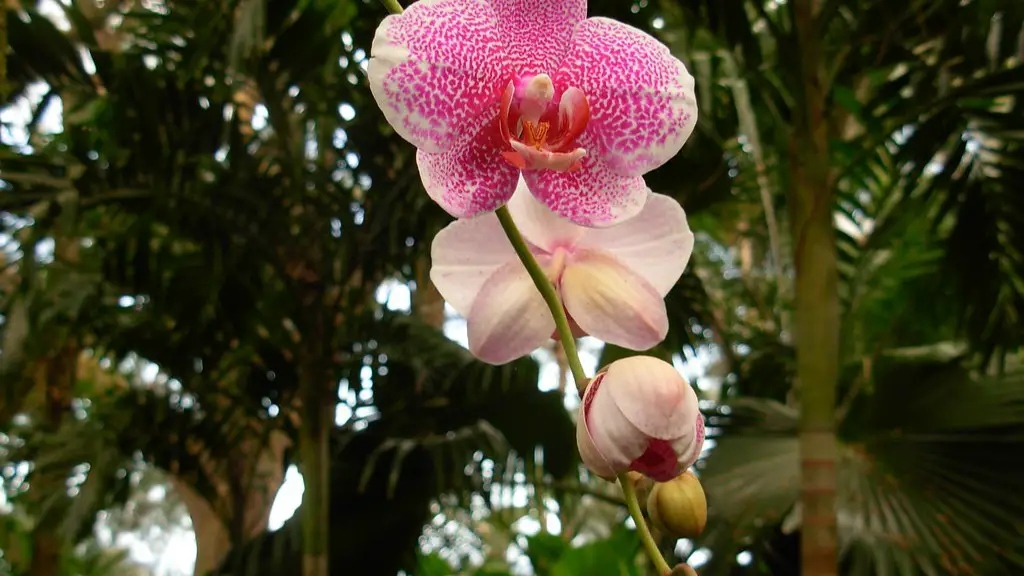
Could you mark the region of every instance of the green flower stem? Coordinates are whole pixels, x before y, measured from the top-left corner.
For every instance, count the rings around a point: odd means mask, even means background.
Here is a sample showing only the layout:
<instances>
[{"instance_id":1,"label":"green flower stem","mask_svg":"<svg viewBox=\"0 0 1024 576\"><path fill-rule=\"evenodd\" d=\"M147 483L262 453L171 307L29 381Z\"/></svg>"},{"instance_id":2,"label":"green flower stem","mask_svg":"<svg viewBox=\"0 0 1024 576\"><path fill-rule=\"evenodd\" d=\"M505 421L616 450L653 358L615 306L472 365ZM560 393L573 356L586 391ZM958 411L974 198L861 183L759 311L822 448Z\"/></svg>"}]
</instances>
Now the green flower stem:
<instances>
[{"instance_id":1,"label":"green flower stem","mask_svg":"<svg viewBox=\"0 0 1024 576\"><path fill-rule=\"evenodd\" d=\"M495 211L505 233L526 269L545 301L551 313L556 325L556 329L567 358L578 391L582 399L588 379L578 357L575 342L566 314L554 286L530 251L505 205Z\"/></svg>"},{"instance_id":2,"label":"green flower stem","mask_svg":"<svg viewBox=\"0 0 1024 576\"><path fill-rule=\"evenodd\" d=\"M646 523L639 505L636 493L632 483L627 474L618 474L618 479L628 510L636 525L638 534L649 557L658 570L659 574L666 576L671 575L672 569L664 559Z\"/></svg>"},{"instance_id":3,"label":"green flower stem","mask_svg":"<svg viewBox=\"0 0 1024 576\"><path fill-rule=\"evenodd\" d=\"M502 206L495 212L505 233L534 283L547 304L552 315L575 382L582 399L588 380L579 359L569 322L554 286L530 251L506 207ZM661 574L669 576L672 570L662 556L653 538L642 514L634 487L626 474L621 474L618 478L628 510L637 527L637 531L648 555Z\"/></svg>"},{"instance_id":4,"label":"green flower stem","mask_svg":"<svg viewBox=\"0 0 1024 576\"><path fill-rule=\"evenodd\" d=\"M404 11L402 7L397 0L381 0L382 3L388 11L394 14L399 14Z\"/></svg>"}]
</instances>

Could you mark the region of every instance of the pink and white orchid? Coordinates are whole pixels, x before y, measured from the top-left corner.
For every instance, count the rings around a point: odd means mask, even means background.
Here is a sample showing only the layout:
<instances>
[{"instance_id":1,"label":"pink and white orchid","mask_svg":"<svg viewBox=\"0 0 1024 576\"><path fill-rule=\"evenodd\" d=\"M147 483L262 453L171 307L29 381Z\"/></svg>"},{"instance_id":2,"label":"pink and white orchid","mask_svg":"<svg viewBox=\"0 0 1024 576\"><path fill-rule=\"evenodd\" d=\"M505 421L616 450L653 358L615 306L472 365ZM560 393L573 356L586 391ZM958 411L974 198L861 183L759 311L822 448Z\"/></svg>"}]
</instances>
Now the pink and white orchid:
<instances>
[{"instance_id":1,"label":"pink and white orchid","mask_svg":"<svg viewBox=\"0 0 1024 576\"><path fill-rule=\"evenodd\" d=\"M639 213L648 194L642 175L662 165L678 152L693 130L697 117L693 78L661 42L633 27L605 18L586 18L586 0L418 0L402 14L387 16L378 29L371 50L368 74L372 93L390 123L400 135L418 148L417 161L425 189L452 216L463 218L494 210L510 200L521 172L533 194L550 209L580 226L607 227Z\"/></svg>"},{"instance_id":2,"label":"pink and white orchid","mask_svg":"<svg viewBox=\"0 0 1024 576\"><path fill-rule=\"evenodd\" d=\"M659 482L666 482L680 475L696 462L702 449L704 437L704 423L695 393L683 377L672 365L654 357L636 356L615 361L596 376L586 389L580 414L577 421L577 442L582 460L592 472L603 478L611 480L618 474L631 470L642 473Z\"/></svg>"},{"instance_id":3,"label":"pink and white orchid","mask_svg":"<svg viewBox=\"0 0 1024 576\"><path fill-rule=\"evenodd\" d=\"M664 339L669 325L663 299L681 275L693 250L694 239L681 206L668 196L651 194L640 214L616 227L599 229L580 227L562 219L540 204L521 183L507 207L531 250L553 284L571 321L584 333L633 350L646 350ZM504 233L495 214L486 214L470 219L457 220L438 233L433 242L430 277L446 301L468 320L469 349L476 357L493 364L502 364L527 354L552 337L556 326L544 301Z\"/></svg>"}]
</instances>

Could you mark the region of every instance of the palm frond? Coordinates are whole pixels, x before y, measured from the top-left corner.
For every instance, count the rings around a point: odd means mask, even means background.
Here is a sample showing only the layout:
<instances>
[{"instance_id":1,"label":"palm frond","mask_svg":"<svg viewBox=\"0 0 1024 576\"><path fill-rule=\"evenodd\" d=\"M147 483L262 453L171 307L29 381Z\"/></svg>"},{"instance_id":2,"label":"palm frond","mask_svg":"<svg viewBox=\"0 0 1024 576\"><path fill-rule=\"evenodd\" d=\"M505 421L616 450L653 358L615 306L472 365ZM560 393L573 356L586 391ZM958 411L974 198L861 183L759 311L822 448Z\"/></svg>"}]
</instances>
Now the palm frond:
<instances>
[{"instance_id":1,"label":"palm frond","mask_svg":"<svg viewBox=\"0 0 1024 576\"><path fill-rule=\"evenodd\" d=\"M1024 511L1020 490L1024 471L1012 455L1024 440L1024 380L1019 370L990 378L964 367L960 358L936 360L904 356L885 359L875 365L870 389L858 395L839 432L842 442L839 476L839 526L846 562L864 573L878 573L896 566L909 570L900 573L982 573L1018 569L1024 566L1024 556L1019 548L1017 519ZM718 413L718 424L730 432L718 438L702 472L712 514L718 521L708 532L708 542L720 548L754 546L754 539L765 526L778 525L784 515L799 524L799 510L793 510L798 496L799 462L795 412L777 403L749 399Z\"/></svg>"}]
</instances>

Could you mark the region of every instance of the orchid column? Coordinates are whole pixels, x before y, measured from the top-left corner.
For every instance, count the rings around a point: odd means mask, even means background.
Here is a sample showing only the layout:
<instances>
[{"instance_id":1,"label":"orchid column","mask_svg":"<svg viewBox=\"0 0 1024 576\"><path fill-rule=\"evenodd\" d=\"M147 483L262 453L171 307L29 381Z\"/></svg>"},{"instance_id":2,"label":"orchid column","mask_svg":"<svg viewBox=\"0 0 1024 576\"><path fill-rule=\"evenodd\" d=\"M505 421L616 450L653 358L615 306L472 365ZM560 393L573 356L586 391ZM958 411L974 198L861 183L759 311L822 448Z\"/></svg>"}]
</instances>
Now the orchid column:
<instances>
[{"instance_id":1,"label":"orchid column","mask_svg":"<svg viewBox=\"0 0 1024 576\"><path fill-rule=\"evenodd\" d=\"M633 350L647 350L663 340L669 327L663 298L682 274L694 244L682 208L671 198L650 193L642 176L674 157L693 131L697 116L693 78L664 45L641 31L607 18L586 18L586 0L420 0L404 11L393 1L384 2L396 13L382 21L374 40L368 71L373 96L396 131L417 148L417 163L426 193L457 220L439 234L432 245L432 280L446 300L468 320L470 351L483 361L499 364L524 356L553 336L561 341L583 402L576 435L584 464L599 477L618 480L647 551L662 574L673 573L651 538L627 472L641 473L661 483L648 500L648 510L666 531L694 537L704 522L678 522L679 518L702 518L703 494L691 499L696 481L684 473L699 456L705 430L693 390L672 366L655 358L639 356L612 363L589 381L577 357L574 338L585 333Z\"/></svg>"}]
</instances>

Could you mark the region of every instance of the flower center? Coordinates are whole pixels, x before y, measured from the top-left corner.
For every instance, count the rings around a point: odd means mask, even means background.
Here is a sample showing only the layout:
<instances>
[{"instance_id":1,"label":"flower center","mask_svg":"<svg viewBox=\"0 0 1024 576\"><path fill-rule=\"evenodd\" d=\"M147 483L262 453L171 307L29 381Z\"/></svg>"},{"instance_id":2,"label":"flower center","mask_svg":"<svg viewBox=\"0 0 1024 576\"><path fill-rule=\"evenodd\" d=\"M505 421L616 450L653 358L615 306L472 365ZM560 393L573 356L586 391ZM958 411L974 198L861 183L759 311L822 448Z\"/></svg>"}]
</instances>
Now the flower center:
<instances>
[{"instance_id":1,"label":"flower center","mask_svg":"<svg viewBox=\"0 0 1024 576\"><path fill-rule=\"evenodd\" d=\"M502 153L506 160L522 170L547 169L562 171L572 171L579 168L587 150L576 146L576 140L584 130L589 120L589 105L582 91L573 86L559 93L547 73L514 78L510 83L503 96L499 121L502 138L507 141L511 149Z\"/></svg>"},{"instance_id":2,"label":"flower center","mask_svg":"<svg viewBox=\"0 0 1024 576\"><path fill-rule=\"evenodd\" d=\"M559 247L554 250L551 254L551 258L543 268L546 275L553 284L557 287L559 284L561 276L565 268L568 253L566 249Z\"/></svg>"}]
</instances>

